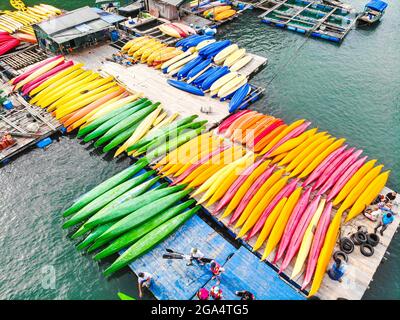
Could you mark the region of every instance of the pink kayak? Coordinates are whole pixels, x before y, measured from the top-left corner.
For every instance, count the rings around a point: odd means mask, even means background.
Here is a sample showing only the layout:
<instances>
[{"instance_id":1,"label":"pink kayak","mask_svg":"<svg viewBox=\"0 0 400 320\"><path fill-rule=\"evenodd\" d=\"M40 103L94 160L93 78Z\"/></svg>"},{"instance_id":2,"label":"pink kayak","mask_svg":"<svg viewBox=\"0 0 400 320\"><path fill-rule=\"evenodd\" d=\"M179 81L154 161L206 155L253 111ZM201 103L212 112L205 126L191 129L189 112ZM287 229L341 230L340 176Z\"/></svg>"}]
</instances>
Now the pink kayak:
<instances>
[{"instance_id":1,"label":"pink kayak","mask_svg":"<svg viewBox=\"0 0 400 320\"><path fill-rule=\"evenodd\" d=\"M355 162L356 162L358 157L362 154L363 150L358 150L344 161L331 175L322 186L320 189L317 194L320 195L328 191L339 179L344 172Z\"/></svg>"},{"instance_id":2,"label":"pink kayak","mask_svg":"<svg viewBox=\"0 0 400 320\"><path fill-rule=\"evenodd\" d=\"M11 80L11 83L14 85L18 83L26 78L34 72L40 68L62 57L62 55L57 55L57 56L49 58L27 69L24 73L17 77Z\"/></svg>"},{"instance_id":3,"label":"pink kayak","mask_svg":"<svg viewBox=\"0 0 400 320\"><path fill-rule=\"evenodd\" d=\"M224 146L218 148L212 152L208 154L193 164L184 172L180 175L178 179L174 181L171 185L175 185L181 182L195 170L214 156L222 152L228 148L230 146L226 145L222 145Z\"/></svg>"},{"instance_id":4,"label":"pink kayak","mask_svg":"<svg viewBox=\"0 0 400 320\"><path fill-rule=\"evenodd\" d=\"M301 289L304 290L310 282L315 270L316 265L324 242L326 233L330 222L330 217L332 209L332 202L328 202L321 216L316 229L310 251L304 279L303 284Z\"/></svg>"},{"instance_id":5,"label":"pink kayak","mask_svg":"<svg viewBox=\"0 0 400 320\"><path fill-rule=\"evenodd\" d=\"M354 152L355 148L349 148L351 149L347 150L336 158L321 174L317 181L316 181L312 187L313 191L317 189L322 186L331 175L336 169L339 166Z\"/></svg>"},{"instance_id":6,"label":"pink kayak","mask_svg":"<svg viewBox=\"0 0 400 320\"><path fill-rule=\"evenodd\" d=\"M275 255L273 262L274 264L281 259L285 251L288 246L294 232L299 222L306 210L308 202L310 198L311 192L311 188L308 188L302 195L300 199L293 210L293 211L285 228L283 235L279 244L279 247Z\"/></svg>"},{"instance_id":7,"label":"pink kayak","mask_svg":"<svg viewBox=\"0 0 400 320\"><path fill-rule=\"evenodd\" d=\"M69 62L62 61L59 65L54 68L43 74L37 78L29 82L22 87L22 91L28 93L32 90L35 88L33 88L29 89L31 87L32 87L39 82L42 81L42 80L54 75L59 72L73 65L74 64L73 61L67 61Z\"/></svg>"},{"instance_id":8,"label":"pink kayak","mask_svg":"<svg viewBox=\"0 0 400 320\"><path fill-rule=\"evenodd\" d=\"M306 122L302 124L301 125L290 132L285 136L266 153L263 157L264 158L268 158L268 156L280 146L287 141L293 138L295 138L301 134L308 128L311 123L312 122Z\"/></svg>"},{"instance_id":9,"label":"pink kayak","mask_svg":"<svg viewBox=\"0 0 400 320\"><path fill-rule=\"evenodd\" d=\"M274 198L267 207L262 213L260 217L252 229L248 236L246 240L248 241L250 239L262 229L265 223L265 222L272 211L282 198L286 197L288 198L295 189L299 180L300 179L295 179L292 181L281 190Z\"/></svg>"},{"instance_id":10,"label":"pink kayak","mask_svg":"<svg viewBox=\"0 0 400 320\"><path fill-rule=\"evenodd\" d=\"M40 85L48 79L51 77L49 76L43 79L38 82L37 82L33 85L28 85L28 84L23 86L22 91L21 95L22 94L24 96L26 95L32 90Z\"/></svg>"},{"instance_id":11,"label":"pink kayak","mask_svg":"<svg viewBox=\"0 0 400 320\"><path fill-rule=\"evenodd\" d=\"M341 154L342 154L347 147L347 145L344 145L333 152L324 159L312 172L307 179L303 182L302 186L305 187L318 178L319 178L323 171Z\"/></svg>"},{"instance_id":12,"label":"pink kayak","mask_svg":"<svg viewBox=\"0 0 400 320\"><path fill-rule=\"evenodd\" d=\"M234 121L250 111L251 110L242 110L244 111L240 111L230 116L226 119L222 121L220 125L218 127L218 133L222 133L225 132Z\"/></svg>"},{"instance_id":13,"label":"pink kayak","mask_svg":"<svg viewBox=\"0 0 400 320\"><path fill-rule=\"evenodd\" d=\"M292 237L289 244L286 254L281 266L280 265L279 273L283 272L287 267L300 248L303 237L308 226L318 206L321 196L318 194L308 206L296 227Z\"/></svg>"},{"instance_id":14,"label":"pink kayak","mask_svg":"<svg viewBox=\"0 0 400 320\"><path fill-rule=\"evenodd\" d=\"M350 166L338 180L334 186L331 190L327 197L327 201L329 201L338 194L343 187L365 162L367 158L367 156L365 156L354 163Z\"/></svg>"},{"instance_id":15,"label":"pink kayak","mask_svg":"<svg viewBox=\"0 0 400 320\"><path fill-rule=\"evenodd\" d=\"M276 119L278 120L273 122L273 123L269 125L261 132L255 137L254 137L253 141L249 141L247 144L248 148L252 148L262 139L274 130L284 124L284 121L280 119Z\"/></svg>"},{"instance_id":16,"label":"pink kayak","mask_svg":"<svg viewBox=\"0 0 400 320\"><path fill-rule=\"evenodd\" d=\"M251 186L244 196L235 210L228 224L230 225L236 221L241 215L255 194L272 174L276 167L276 165L274 165L269 168L262 174L261 174Z\"/></svg>"},{"instance_id":17,"label":"pink kayak","mask_svg":"<svg viewBox=\"0 0 400 320\"><path fill-rule=\"evenodd\" d=\"M222 199L219 202L216 208L213 213L215 214L217 213L225 206L230 202L238 190L250 175L263 161L264 160L260 159L243 171L226 192Z\"/></svg>"}]
</instances>

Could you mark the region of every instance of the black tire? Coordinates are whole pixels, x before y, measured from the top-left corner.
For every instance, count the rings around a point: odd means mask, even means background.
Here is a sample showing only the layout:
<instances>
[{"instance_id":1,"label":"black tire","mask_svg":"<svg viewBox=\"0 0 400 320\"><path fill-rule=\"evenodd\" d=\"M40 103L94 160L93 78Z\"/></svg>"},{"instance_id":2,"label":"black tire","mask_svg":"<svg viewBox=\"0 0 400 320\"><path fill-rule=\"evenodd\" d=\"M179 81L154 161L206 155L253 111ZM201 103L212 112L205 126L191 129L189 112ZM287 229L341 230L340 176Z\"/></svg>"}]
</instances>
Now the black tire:
<instances>
[{"instance_id":1,"label":"black tire","mask_svg":"<svg viewBox=\"0 0 400 320\"><path fill-rule=\"evenodd\" d=\"M355 245L360 245L367 242L367 237L365 233L361 232L357 232L351 235L351 239Z\"/></svg>"},{"instance_id":2,"label":"black tire","mask_svg":"<svg viewBox=\"0 0 400 320\"><path fill-rule=\"evenodd\" d=\"M340 250L343 252L347 254L351 254L354 250L354 245L353 241L350 238L344 237L340 239Z\"/></svg>"},{"instance_id":3,"label":"black tire","mask_svg":"<svg viewBox=\"0 0 400 320\"><path fill-rule=\"evenodd\" d=\"M366 243L364 243L360 245L360 250L361 252L364 256L369 257L373 255L374 253L374 248L370 245Z\"/></svg>"},{"instance_id":4,"label":"black tire","mask_svg":"<svg viewBox=\"0 0 400 320\"><path fill-rule=\"evenodd\" d=\"M345 253L341 251L336 251L333 256L334 261L336 261L336 259L340 259L345 261L347 264L348 260L348 255Z\"/></svg>"},{"instance_id":5,"label":"black tire","mask_svg":"<svg viewBox=\"0 0 400 320\"><path fill-rule=\"evenodd\" d=\"M368 235L367 233L367 243L373 247L374 247L379 244L380 240L379 236L377 234L373 233L369 233Z\"/></svg>"}]
</instances>

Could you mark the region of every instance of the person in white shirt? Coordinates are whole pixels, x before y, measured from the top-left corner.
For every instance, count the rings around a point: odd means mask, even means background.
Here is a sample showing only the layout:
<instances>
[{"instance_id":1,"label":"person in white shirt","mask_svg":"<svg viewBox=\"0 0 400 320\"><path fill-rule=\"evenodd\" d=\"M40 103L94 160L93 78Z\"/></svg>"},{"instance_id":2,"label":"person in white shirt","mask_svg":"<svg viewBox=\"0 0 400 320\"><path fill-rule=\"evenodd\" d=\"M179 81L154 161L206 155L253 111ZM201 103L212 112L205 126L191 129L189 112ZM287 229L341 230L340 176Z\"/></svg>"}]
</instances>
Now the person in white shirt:
<instances>
[{"instance_id":1,"label":"person in white shirt","mask_svg":"<svg viewBox=\"0 0 400 320\"><path fill-rule=\"evenodd\" d=\"M200 265L204 265L204 262L200 259L204 258L204 254L197 248L196 249L195 247L191 249L189 261L187 265L191 265L193 264L193 260L196 260Z\"/></svg>"},{"instance_id":2,"label":"person in white shirt","mask_svg":"<svg viewBox=\"0 0 400 320\"><path fill-rule=\"evenodd\" d=\"M142 288L145 287L149 288L152 280L152 276L150 273L146 272L139 272L138 275L138 285L139 297L142 298Z\"/></svg>"}]
</instances>

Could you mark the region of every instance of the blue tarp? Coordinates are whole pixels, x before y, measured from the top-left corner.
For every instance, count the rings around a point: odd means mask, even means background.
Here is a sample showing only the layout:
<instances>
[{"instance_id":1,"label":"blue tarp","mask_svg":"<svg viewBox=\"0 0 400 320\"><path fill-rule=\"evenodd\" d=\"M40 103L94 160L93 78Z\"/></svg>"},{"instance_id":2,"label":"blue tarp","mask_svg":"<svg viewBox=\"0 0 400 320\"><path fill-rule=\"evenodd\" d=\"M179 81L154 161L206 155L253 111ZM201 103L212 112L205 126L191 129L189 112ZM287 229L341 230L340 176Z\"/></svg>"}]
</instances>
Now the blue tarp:
<instances>
[{"instance_id":1,"label":"blue tarp","mask_svg":"<svg viewBox=\"0 0 400 320\"><path fill-rule=\"evenodd\" d=\"M371 0L366 6L366 7L376 11L382 12L387 8L388 4L386 2L378 0Z\"/></svg>"},{"instance_id":2,"label":"blue tarp","mask_svg":"<svg viewBox=\"0 0 400 320\"><path fill-rule=\"evenodd\" d=\"M190 219L172 235L153 249L129 265L132 270L136 273L143 271L152 273L154 281L150 288L155 297L160 300L188 300L192 298L200 288L210 281L212 275L209 270L209 266L200 266L195 262L192 267L186 265L187 261L183 260L167 260L162 258L162 255L166 253L166 248L174 249L174 251L188 254L192 247L197 247L209 257L223 263L231 253L235 252L236 248L228 242L199 217L196 215Z\"/></svg>"},{"instance_id":3,"label":"blue tarp","mask_svg":"<svg viewBox=\"0 0 400 320\"><path fill-rule=\"evenodd\" d=\"M239 300L240 298L235 295L235 291L239 291L246 290L252 292L257 300L305 300L304 296L280 278L278 274L265 263L260 261L257 257L246 248L242 246L224 266L225 270L221 277L221 282L219 286L222 291L224 300ZM210 280L205 287L208 289L215 285L215 280Z\"/></svg>"}]
</instances>

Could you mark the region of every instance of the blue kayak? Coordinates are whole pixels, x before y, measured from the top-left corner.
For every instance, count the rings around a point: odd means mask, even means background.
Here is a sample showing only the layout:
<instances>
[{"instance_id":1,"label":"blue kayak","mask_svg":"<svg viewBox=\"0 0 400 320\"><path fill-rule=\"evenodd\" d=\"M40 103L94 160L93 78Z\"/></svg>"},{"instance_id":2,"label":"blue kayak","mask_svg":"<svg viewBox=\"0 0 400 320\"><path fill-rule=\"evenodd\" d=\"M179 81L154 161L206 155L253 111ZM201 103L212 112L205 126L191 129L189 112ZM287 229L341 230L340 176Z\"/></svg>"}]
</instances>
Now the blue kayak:
<instances>
[{"instance_id":1,"label":"blue kayak","mask_svg":"<svg viewBox=\"0 0 400 320\"><path fill-rule=\"evenodd\" d=\"M192 78L198 74L198 73L202 71L211 64L212 60L210 59L208 59L200 63L193 68L188 72L187 77L188 80Z\"/></svg>"},{"instance_id":2,"label":"blue kayak","mask_svg":"<svg viewBox=\"0 0 400 320\"><path fill-rule=\"evenodd\" d=\"M206 71L193 81L193 84L196 86L200 87L206 78L219 69L219 67L212 67L206 70Z\"/></svg>"},{"instance_id":3,"label":"blue kayak","mask_svg":"<svg viewBox=\"0 0 400 320\"><path fill-rule=\"evenodd\" d=\"M242 103L248 94L250 90L250 86L249 84L245 84L236 91L233 96L229 104L229 112L235 112L237 109Z\"/></svg>"},{"instance_id":4,"label":"blue kayak","mask_svg":"<svg viewBox=\"0 0 400 320\"><path fill-rule=\"evenodd\" d=\"M230 72L229 68L225 66L219 69L208 77L208 78L205 79L202 85L202 90L206 90L210 89L210 88L214 82L223 76Z\"/></svg>"},{"instance_id":5,"label":"blue kayak","mask_svg":"<svg viewBox=\"0 0 400 320\"><path fill-rule=\"evenodd\" d=\"M180 68L177 74L178 80L185 78L190 71L191 70L196 66L202 62L204 61L202 57L199 56L185 64L184 66Z\"/></svg>"},{"instance_id":6,"label":"blue kayak","mask_svg":"<svg viewBox=\"0 0 400 320\"><path fill-rule=\"evenodd\" d=\"M167 82L172 86L183 91L189 92L189 93L201 96L204 96L204 92L198 88L192 85L185 82L176 80L168 79Z\"/></svg>"}]
</instances>

